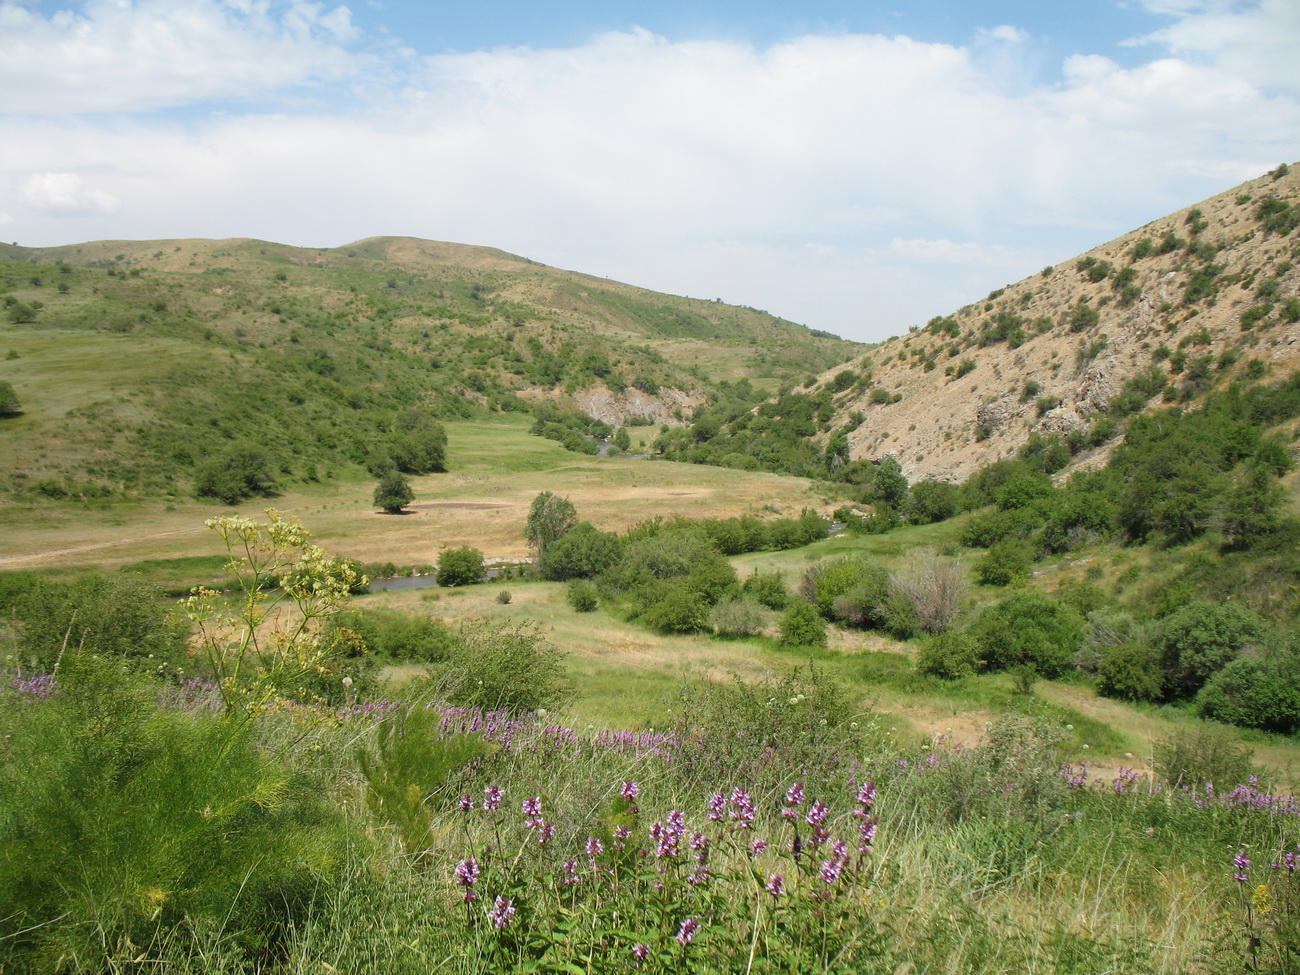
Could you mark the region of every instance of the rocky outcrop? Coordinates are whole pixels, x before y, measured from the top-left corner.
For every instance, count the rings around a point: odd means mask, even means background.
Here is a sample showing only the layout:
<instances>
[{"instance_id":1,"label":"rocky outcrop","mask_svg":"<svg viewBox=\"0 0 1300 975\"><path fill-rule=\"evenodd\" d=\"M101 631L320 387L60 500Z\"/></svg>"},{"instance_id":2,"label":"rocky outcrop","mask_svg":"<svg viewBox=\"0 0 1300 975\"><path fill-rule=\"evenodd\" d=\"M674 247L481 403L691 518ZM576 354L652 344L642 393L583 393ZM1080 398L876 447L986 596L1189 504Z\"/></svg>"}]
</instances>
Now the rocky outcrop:
<instances>
[{"instance_id":1,"label":"rocky outcrop","mask_svg":"<svg viewBox=\"0 0 1300 975\"><path fill-rule=\"evenodd\" d=\"M615 426L621 426L631 419L643 419L655 424L679 425L690 421L696 409L705 402L702 396L673 388L662 387L653 395L635 387L629 387L617 392L601 385L573 394L574 407L594 418Z\"/></svg>"}]
</instances>

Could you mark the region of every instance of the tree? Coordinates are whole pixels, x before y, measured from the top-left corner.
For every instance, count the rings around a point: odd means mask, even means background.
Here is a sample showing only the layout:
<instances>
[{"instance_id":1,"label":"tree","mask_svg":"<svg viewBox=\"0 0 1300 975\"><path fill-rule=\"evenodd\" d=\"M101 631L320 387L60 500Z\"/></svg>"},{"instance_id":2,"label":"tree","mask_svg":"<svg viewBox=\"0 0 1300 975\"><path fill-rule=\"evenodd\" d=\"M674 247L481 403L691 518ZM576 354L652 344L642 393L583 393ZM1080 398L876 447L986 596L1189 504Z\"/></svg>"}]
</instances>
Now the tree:
<instances>
[{"instance_id":1,"label":"tree","mask_svg":"<svg viewBox=\"0 0 1300 975\"><path fill-rule=\"evenodd\" d=\"M631 440L626 428L620 427L613 436L612 441L613 445L621 452L627 452L631 445Z\"/></svg>"},{"instance_id":2,"label":"tree","mask_svg":"<svg viewBox=\"0 0 1300 975\"><path fill-rule=\"evenodd\" d=\"M436 568L436 579L440 586L457 586L474 584L480 581L484 574L484 565L482 553L474 548L466 546L443 551Z\"/></svg>"},{"instance_id":3,"label":"tree","mask_svg":"<svg viewBox=\"0 0 1300 975\"><path fill-rule=\"evenodd\" d=\"M542 559L551 545L570 531L576 523L576 507L566 498L561 498L546 490L533 499L525 528L525 539L532 545L538 562Z\"/></svg>"},{"instance_id":4,"label":"tree","mask_svg":"<svg viewBox=\"0 0 1300 975\"><path fill-rule=\"evenodd\" d=\"M617 535L600 531L588 522L582 522L553 543L542 558L540 565L541 574L544 578L557 581L594 577L618 562L622 553L622 545Z\"/></svg>"},{"instance_id":5,"label":"tree","mask_svg":"<svg viewBox=\"0 0 1300 975\"><path fill-rule=\"evenodd\" d=\"M411 473L441 472L445 470L445 456L447 437L443 427L420 409L407 409L398 414L389 443L389 456L399 470Z\"/></svg>"},{"instance_id":6,"label":"tree","mask_svg":"<svg viewBox=\"0 0 1300 975\"><path fill-rule=\"evenodd\" d=\"M414 492L406 477L397 471L393 470L385 474L382 478L374 493L374 502L375 506L389 513L395 514L401 512L404 507L414 499Z\"/></svg>"},{"instance_id":7,"label":"tree","mask_svg":"<svg viewBox=\"0 0 1300 975\"><path fill-rule=\"evenodd\" d=\"M0 381L0 417L17 415L22 412L21 405L13 386L8 381Z\"/></svg>"}]
</instances>

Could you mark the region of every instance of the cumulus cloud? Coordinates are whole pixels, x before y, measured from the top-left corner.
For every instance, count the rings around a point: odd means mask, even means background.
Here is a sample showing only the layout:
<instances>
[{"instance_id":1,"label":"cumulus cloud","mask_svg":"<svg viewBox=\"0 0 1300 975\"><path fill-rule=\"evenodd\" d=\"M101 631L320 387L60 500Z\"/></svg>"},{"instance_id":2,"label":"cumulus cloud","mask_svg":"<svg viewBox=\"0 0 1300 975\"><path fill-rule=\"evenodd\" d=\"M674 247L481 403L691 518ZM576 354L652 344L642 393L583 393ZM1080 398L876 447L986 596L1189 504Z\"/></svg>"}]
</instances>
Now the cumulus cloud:
<instances>
[{"instance_id":1,"label":"cumulus cloud","mask_svg":"<svg viewBox=\"0 0 1300 975\"><path fill-rule=\"evenodd\" d=\"M102 214L121 199L112 237L255 236L302 244L338 244L375 234L403 234L492 245L556 264L664 290L749 304L855 337L882 336L952 307L1300 154L1300 103L1207 56L1178 55L1173 37L1147 40L1158 56L1129 68L1100 53L1070 58L1050 80L1007 85L1005 64L985 50L1016 50L1028 41L1017 27L992 27L966 46L873 35L806 36L765 48L730 41L671 41L642 30L609 33L568 49L512 48L406 59L401 84L380 78L359 107L280 106L281 112L162 119L148 114L67 117L52 108L23 122L21 137L0 141L0 206L18 214L3 188L19 203L62 218L55 226L24 217L24 231L53 243L105 234ZM349 70L350 19L319 6L180 0L125 0L114 7L158 18L174 8L203 14L185 37L208 38L236 30L234 80L217 84L202 57L191 88L203 99L282 83L258 77L260 53L284 43L295 53L285 84ZM166 58L106 95L124 104L160 77L173 98L191 90ZM95 2L58 29L75 38L75 22L109 23L115 16ZM85 90L51 83L50 104L86 103Z\"/></svg>"},{"instance_id":2,"label":"cumulus cloud","mask_svg":"<svg viewBox=\"0 0 1300 975\"><path fill-rule=\"evenodd\" d=\"M65 214L110 213L118 208L120 200L104 191L85 187L77 174L65 172L47 172L32 175L23 185L19 193L21 201L39 210Z\"/></svg>"},{"instance_id":3,"label":"cumulus cloud","mask_svg":"<svg viewBox=\"0 0 1300 975\"><path fill-rule=\"evenodd\" d=\"M249 98L313 80L342 78L356 67L345 45L358 37L346 6L327 10L315 2L255 3L233 0L89 0L77 11L62 9L47 15L11 0L0 1L0 112L13 114L76 113L136 111L185 105L204 100Z\"/></svg>"}]
</instances>

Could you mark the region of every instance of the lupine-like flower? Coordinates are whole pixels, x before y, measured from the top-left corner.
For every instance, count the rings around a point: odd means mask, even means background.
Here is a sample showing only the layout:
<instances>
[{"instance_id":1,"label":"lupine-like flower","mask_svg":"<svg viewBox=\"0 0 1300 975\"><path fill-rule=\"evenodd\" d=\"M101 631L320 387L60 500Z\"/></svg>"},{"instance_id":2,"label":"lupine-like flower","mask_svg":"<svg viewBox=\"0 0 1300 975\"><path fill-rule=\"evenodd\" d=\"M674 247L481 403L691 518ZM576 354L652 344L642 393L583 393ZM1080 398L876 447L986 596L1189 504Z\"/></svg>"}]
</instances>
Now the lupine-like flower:
<instances>
[{"instance_id":1,"label":"lupine-like flower","mask_svg":"<svg viewBox=\"0 0 1300 975\"><path fill-rule=\"evenodd\" d=\"M828 884L833 885L839 881L843 868L843 863L837 858L833 857L821 863L820 874L823 880Z\"/></svg>"},{"instance_id":2,"label":"lupine-like flower","mask_svg":"<svg viewBox=\"0 0 1300 975\"><path fill-rule=\"evenodd\" d=\"M805 819L809 826L820 826L826 819L829 813L829 808L819 800L813 803L808 812Z\"/></svg>"},{"instance_id":3,"label":"lupine-like flower","mask_svg":"<svg viewBox=\"0 0 1300 975\"><path fill-rule=\"evenodd\" d=\"M756 838L751 841L749 849L749 854L751 858L756 858L764 853L769 847L768 841L760 838Z\"/></svg>"},{"instance_id":4,"label":"lupine-like flower","mask_svg":"<svg viewBox=\"0 0 1300 975\"><path fill-rule=\"evenodd\" d=\"M721 820L724 816L727 799L722 793L714 793L708 801L708 817L710 821L716 821Z\"/></svg>"},{"instance_id":5,"label":"lupine-like flower","mask_svg":"<svg viewBox=\"0 0 1300 975\"><path fill-rule=\"evenodd\" d=\"M465 888L463 901L469 903L477 900L477 894L473 888L482 873L476 859L470 858L459 862L454 869L454 876L457 884Z\"/></svg>"},{"instance_id":6,"label":"lupine-like flower","mask_svg":"<svg viewBox=\"0 0 1300 975\"><path fill-rule=\"evenodd\" d=\"M472 798L469 794L463 794L459 800L458 807L460 812L470 812L473 808L474 804Z\"/></svg>"},{"instance_id":7,"label":"lupine-like flower","mask_svg":"<svg viewBox=\"0 0 1300 975\"><path fill-rule=\"evenodd\" d=\"M781 896L785 894L785 882L783 876L779 874L770 874L765 889L768 893L774 896Z\"/></svg>"},{"instance_id":8,"label":"lupine-like flower","mask_svg":"<svg viewBox=\"0 0 1300 975\"><path fill-rule=\"evenodd\" d=\"M685 818L683 813L678 810L670 810L667 819L668 824L678 836L684 835L685 829Z\"/></svg>"},{"instance_id":9,"label":"lupine-like flower","mask_svg":"<svg viewBox=\"0 0 1300 975\"><path fill-rule=\"evenodd\" d=\"M785 798L786 804L790 806L797 806L802 804L805 799L805 794L802 782L795 782L787 791Z\"/></svg>"},{"instance_id":10,"label":"lupine-like flower","mask_svg":"<svg viewBox=\"0 0 1300 975\"><path fill-rule=\"evenodd\" d=\"M707 854L709 845L709 841L706 835L698 832L692 834L689 841L690 850L703 854Z\"/></svg>"},{"instance_id":11,"label":"lupine-like flower","mask_svg":"<svg viewBox=\"0 0 1300 975\"><path fill-rule=\"evenodd\" d=\"M671 826L666 826L660 822L656 822L651 827L649 833L651 838L656 840L656 849L655 856L660 859L672 858L677 856L679 835Z\"/></svg>"},{"instance_id":12,"label":"lupine-like flower","mask_svg":"<svg viewBox=\"0 0 1300 975\"><path fill-rule=\"evenodd\" d=\"M614 845L615 849L621 851L626 849L626 842L631 836L631 831L630 827L620 825L614 829L613 834Z\"/></svg>"},{"instance_id":13,"label":"lupine-like flower","mask_svg":"<svg viewBox=\"0 0 1300 975\"><path fill-rule=\"evenodd\" d=\"M707 882L711 875L707 865L703 862L697 862L697 863L688 879L688 883L693 886L700 886Z\"/></svg>"},{"instance_id":14,"label":"lupine-like flower","mask_svg":"<svg viewBox=\"0 0 1300 975\"><path fill-rule=\"evenodd\" d=\"M692 917L687 917L682 923L676 936L678 941L682 946L686 946L692 943L701 924L698 918Z\"/></svg>"},{"instance_id":15,"label":"lupine-like flower","mask_svg":"<svg viewBox=\"0 0 1300 975\"><path fill-rule=\"evenodd\" d=\"M485 798L483 804L484 811L492 811L496 810L500 807L503 797L503 791L498 787L494 785L484 788Z\"/></svg>"},{"instance_id":16,"label":"lupine-like flower","mask_svg":"<svg viewBox=\"0 0 1300 975\"><path fill-rule=\"evenodd\" d=\"M733 790L730 799L732 808L731 819L737 823L742 830L752 828L752 824L755 817L755 808L750 794L738 787Z\"/></svg>"},{"instance_id":17,"label":"lupine-like flower","mask_svg":"<svg viewBox=\"0 0 1300 975\"><path fill-rule=\"evenodd\" d=\"M569 886L577 884L581 880L578 870L578 865L575 859L569 858L563 865L564 874L563 879L564 885Z\"/></svg>"},{"instance_id":18,"label":"lupine-like flower","mask_svg":"<svg viewBox=\"0 0 1300 975\"><path fill-rule=\"evenodd\" d=\"M540 797L535 796L524 800L522 804L522 811L525 816L534 818L542 816L542 805Z\"/></svg>"},{"instance_id":19,"label":"lupine-like flower","mask_svg":"<svg viewBox=\"0 0 1300 975\"><path fill-rule=\"evenodd\" d=\"M639 787L637 783L633 781L625 781L620 790L620 794L625 800L632 801L639 795Z\"/></svg>"},{"instance_id":20,"label":"lupine-like flower","mask_svg":"<svg viewBox=\"0 0 1300 975\"><path fill-rule=\"evenodd\" d=\"M643 963L648 959L650 950L649 946L645 944L638 944L632 947L632 953L639 964Z\"/></svg>"},{"instance_id":21,"label":"lupine-like flower","mask_svg":"<svg viewBox=\"0 0 1300 975\"><path fill-rule=\"evenodd\" d=\"M585 849L586 855L593 858L598 857L604 852L603 844L599 838L595 837L589 837L586 843Z\"/></svg>"},{"instance_id":22,"label":"lupine-like flower","mask_svg":"<svg viewBox=\"0 0 1300 975\"><path fill-rule=\"evenodd\" d=\"M537 843L541 846L546 846L555 835L556 829L554 825L542 819L538 819L530 823L536 832Z\"/></svg>"},{"instance_id":23,"label":"lupine-like flower","mask_svg":"<svg viewBox=\"0 0 1300 975\"><path fill-rule=\"evenodd\" d=\"M875 817L861 821L859 828L859 835L858 852L864 854L870 854L873 848L872 845L877 831L878 823Z\"/></svg>"},{"instance_id":24,"label":"lupine-like flower","mask_svg":"<svg viewBox=\"0 0 1300 975\"><path fill-rule=\"evenodd\" d=\"M506 928L511 924L517 912L510 899L503 896L497 896L494 907L486 913L495 928L499 930Z\"/></svg>"},{"instance_id":25,"label":"lupine-like flower","mask_svg":"<svg viewBox=\"0 0 1300 975\"><path fill-rule=\"evenodd\" d=\"M1251 861L1243 849L1234 858L1233 863L1236 870L1234 874L1234 880L1241 883L1245 883L1249 880L1248 872L1251 866Z\"/></svg>"},{"instance_id":26,"label":"lupine-like flower","mask_svg":"<svg viewBox=\"0 0 1300 975\"><path fill-rule=\"evenodd\" d=\"M856 797L857 801L863 808L863 815L873 807L877 792L874 781L867 781L859 790Z\"/></svg>"}]
</instances>

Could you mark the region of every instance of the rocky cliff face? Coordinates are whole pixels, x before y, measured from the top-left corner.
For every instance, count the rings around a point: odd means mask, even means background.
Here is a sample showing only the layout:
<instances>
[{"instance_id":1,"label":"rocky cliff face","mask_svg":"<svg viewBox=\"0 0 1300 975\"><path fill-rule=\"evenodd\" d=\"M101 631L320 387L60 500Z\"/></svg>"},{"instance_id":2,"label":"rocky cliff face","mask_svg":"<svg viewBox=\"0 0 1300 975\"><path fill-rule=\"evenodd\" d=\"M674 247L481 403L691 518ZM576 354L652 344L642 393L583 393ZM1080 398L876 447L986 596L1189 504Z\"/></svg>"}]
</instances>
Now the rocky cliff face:
<instances>
[{"instance_id":1,"label":"rocky cliff face","mask_svg":"<svg viewBox=\"0 0 1300 975\"><path fill-rule=\"evenodd\" d=\"M855 383L836 395L830 432L847 429L852 459L897 457L909 478L963 479L985 464L1013 455L1033 432L1070 434L1105 416L1128 379L1156 367L1173 388L1147 405L1161 406L1167 396L1190 402L1211 385L1240 376L1279 378L1300 368L1300 232L1287 222L1300 223L1300 167L1269 174L1134 231L1063 264L1008 287L822 375L812 389L826 387L847 368L855 372Z\"/></svg>"}]
</instances>

